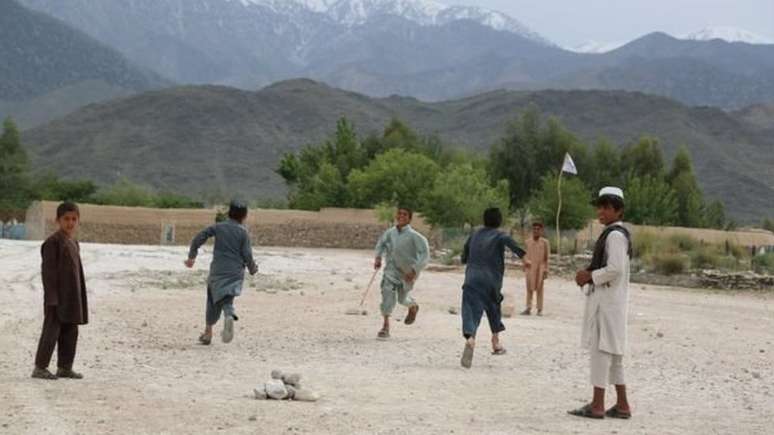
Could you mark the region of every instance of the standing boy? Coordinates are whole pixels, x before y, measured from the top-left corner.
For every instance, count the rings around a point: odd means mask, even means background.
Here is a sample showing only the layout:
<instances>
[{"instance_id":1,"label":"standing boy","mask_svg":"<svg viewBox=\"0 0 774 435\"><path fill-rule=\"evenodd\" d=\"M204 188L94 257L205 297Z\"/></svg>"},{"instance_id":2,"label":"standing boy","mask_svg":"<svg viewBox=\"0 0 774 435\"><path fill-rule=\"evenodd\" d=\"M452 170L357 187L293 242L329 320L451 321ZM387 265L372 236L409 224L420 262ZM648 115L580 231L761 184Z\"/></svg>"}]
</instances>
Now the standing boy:
<instances>
[{"instance_id":1,"label":"standing boy","mask_svg":"<svg viewBox=\"0 0 774 435\"><path fill-rule=\"evenodd\" d=\"M376 337L387 340L390 336L390 324L389 319L397 303L408 307L408 313L404 322L407 326L413 324L418 313L419 307L410 293L421 271L429 261L429 248L427 240L424 236L414 230L410 225L413 215L413 211L406 207L399 207L396 214L396 224L383 234L376 245L374 267L377 271L382 265L382 256L386 257L386 263L381 284L382 300L380 309L383 316L383 326Z\"/></svg>"},{"instance_id":2,"label":"standing boy","mask_svg":"<svg viewBox=\"0 0 774 435\"><path fill-rule=\"evenodd\" d=\"M192 268L199 249L209 238L216 237L207 285L206 320L205 332L198 338L201 344L208 345L212 342L212 326L218 322L222 311L224 316L224 328L221 336L224 343L230 342L234 335L234 321L238 320L234 310L234 298L240 295L244 279L244 270L246 266L252 276L257 273L258 267L253 258L251 245L248 233L243 223L247 216L247 206L237 201L232 201L229 206L228 219L211 226L202 231L192 240L188 257L185 264L188 268Z\"/></svg>"},{"instance_id":3,"label":"standing boy","mask_svg":"<svg viewBox=\"0 0 774 435\"><path fill-rule=\"evenodd\" d=\"M498 208L490 208L483 213L484 227L470 236L464 246L461 260L466 266L463 288L461 312L463 335L466 341L460 365L466 368L471 368L475 344L476 333L484 311L486 313L492 335L492 354L501 355L507 353L499 341L499 333L506 329L501 320L502 284L504 272L504 253L506 247L523 259L526 268L530 269L530 261L525 257L525 253L510 236L498 230L502 223L502 214Z\"/></svg>"},{"instance_id":4,"label":"standing boy","mask_svg":"<svg viewBox=\"0 0 774 435\"><path fill-rule=\"evenodd\" d=\"M532 225L532 236L526 240L526 257L532 263L533 267L525 269L526 285L526 309L520 314L525 315L530 315L532 307L533 294L536 294L537 312L537 316L542 316L543 306L543 298L544 282L548 274L548 268L550 249L550 245L547 239L543 238L544 230L543 222L535 221Z\"/></svg>"},{"instance_id":5,"label":"standing boy","mask_svg":"<svg viewBox=\"0 0 774 435\"><path fill-rule=\"evenodd\" d=\"M42 266L42 277L44 292L44 323L37 350L34 369L31 376L35 378L51 380L61 378L82 379L82 375L72 370L78 337L78 325L84 325L88 323L87 297L84 274L80 256L79 244L75 239L80 217L79 209L75 203L65 202L57 206L56 217L58 231L46 239L41 248ZM55 346L57 350L57 374L50 373L48 368Z\"/></svg>"},{"instance_id":6,"label":"standing boy","mask_svg":"<svg viewBox=\"0 0 774 435\"><path fill-rule=\"evenodd\" d=\"M622 224L624 205L623 191L616 187L605 187L600 192L595 204L599 221L606 226L596 243L590 267L576 272L576 282L580 287L588 286L582 331L582 344L590 351L590 380L593 387L593 398L592 402L576 410L568 411L571 415L597 419L608 417L628 419L632 416L627 398L624 374L623 359L627 344L627 325L630 264L632 249L630 234ZM609 384L615 385L618 403L606 411L604 406L605 390Z\"/></svg>"}]
</instances>

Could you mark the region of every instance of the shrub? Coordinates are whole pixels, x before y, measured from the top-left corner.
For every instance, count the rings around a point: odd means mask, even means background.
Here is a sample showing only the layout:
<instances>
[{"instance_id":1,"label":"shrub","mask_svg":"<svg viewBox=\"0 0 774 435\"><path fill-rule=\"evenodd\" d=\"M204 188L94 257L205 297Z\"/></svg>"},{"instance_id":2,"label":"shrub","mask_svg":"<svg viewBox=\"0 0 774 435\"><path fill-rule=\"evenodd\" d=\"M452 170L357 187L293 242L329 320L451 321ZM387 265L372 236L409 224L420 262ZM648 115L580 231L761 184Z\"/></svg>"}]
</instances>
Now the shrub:
<instances>
[{"instance_id":1,"label":"shrub","mask_svg":"<svg viewBox=\"0 0 774 435\"><path fill-rule=\"evenodd\" d=\"M694 238L690 236L682 234L674 234L667 239L672 246L680 251L691 251L695 250L699 247L700 243Z\"/></svg>"},{"instance_id":2,"label":"shrub","mask_svg":"<svg viewBox=\"0 0 774 435\"><path fill-rule=\"evenodd\" d=\"M770 252L763 255L753 257L752 262L753 268L755 272L765 274L774 274L774 252Z\"/></svg>"},{"instance_id":3,"label":"shrub","mask_svg":"<svg viewBox=\"0 0 774 435\"><path fill-rule=\"evenodd\" d=\"M690 253L691 267L694 269L713 269L718 267L721 262L722 258L720 254L712 251L714 249L707 247L701 247Z\"/></svg>"},{"instance_id":4,"label":"shrub","mask_svg":"<svg viewBox=\"0 0 774 435\"><path fill-rule=\"evenodd\" d=\"M652 262L655 272L666 275L673 275L683 273L687 268L688 262L685 256L677 254L666 254L662 255L659 255L652 257Z\"/></svg>"},{"instance_id":5,"label":"shrub","mask_svg":"<svg viewBox=\"0 0 774 435\"><path fill-rule=\"evenodd\" d=\"M633 256L636 258L646 257L655 251L661 243L661 240L658 235L650 231L641 231L634 236L632 241L633 245Z\"/></svg>"}]
</instances>

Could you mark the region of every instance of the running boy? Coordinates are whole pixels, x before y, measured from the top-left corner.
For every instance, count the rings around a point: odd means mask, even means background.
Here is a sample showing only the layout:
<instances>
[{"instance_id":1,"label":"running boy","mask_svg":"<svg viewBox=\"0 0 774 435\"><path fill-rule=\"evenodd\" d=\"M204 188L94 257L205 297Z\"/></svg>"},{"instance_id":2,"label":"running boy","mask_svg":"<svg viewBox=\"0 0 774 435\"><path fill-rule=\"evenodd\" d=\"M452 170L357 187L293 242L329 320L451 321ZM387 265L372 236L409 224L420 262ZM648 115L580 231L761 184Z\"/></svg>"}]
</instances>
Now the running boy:
<instances>
[{"instance_id":1,"label":"running boy","mask_svg":"<svg viewBox=\"0 0 774 435\"><path fill-rule=\"evenodd\" d=\"M234 321L238 320L234 310L234 298L240 295L244 279L244 270L246 266L252 276L258 272L258 267L253 258L251 245L248 233L243 223L247 216L247 206L237 201L232 201L229 207L228 215L229 219L211 226L202 231L192 240L188 257L184 264L189 268L193 268L199 248L210 238L215 236L215 241L207 284L206 323L205 331L199 338L199 342L205 345L210 345L212 337L212 326L217 323L223 311L224 319L224 326L221 337L224 343L229 343L234 337Z\"/></svg>"},{"instance_id":2,"label":"running boy","mask_svg":"<svg viewBox=\"0 0 774 435\"><path fill-rule=\"evenodd\" d=\"M78 325L88 324L88 311L85 279L80 254L79 244L75 239L80 219L79 207L72 202L64 202L57 207L56 215L57 231L45 240L41 248L42 266L42 277L44 292L44 323L37 350L34 369L31 376L39 379L54 380L58 378L82 379L82 375L72 370L78 337ZM48 368L55 346L57 350L57 374L51 373Z\"/></svg>"},{"instance_id":3,"label":"running boy","mask_svg":"<svg viewBox=\"0 0 774 435\"><path fill-rule=\"evenodd\" d=\"M484 227L469 237L464 246L461 260L466 266L461 310L463 335L466 341L461 362L462 367L470 368L472 364L476 333L484 311L486 313L492 335L492 354L500 355L506 352L499 341L499 333L505 330L501 318L502 286L504 271L504 255L506 247L521 258L528 270L531 266L530 261L525 257L525 253L510 236L499 231L503 218L499 208L490 208L483 213Z\"/></svg>"},{"instance_id":4,"label":"running boy","mask_svg":"<svg viewBox=\"0 0 774 435\"><path fill-rule=\"evenodd\" d=\"M397 303L408 307L408 313L404 321L406 325L414 324L419 307L410 294L421 271L429 261L429 246L426 238L409 226L413 216L413 211L405 207L399 207L396 214L396 224L382 235L375 248L376 254L373 267L378 270L382 265L382 256L386 257L386 264L381 284L382 295L381 312L383 316L383 325L377 336L380 340L390 338L390 324L389 319Z\"/></svg>"}]
</instances>

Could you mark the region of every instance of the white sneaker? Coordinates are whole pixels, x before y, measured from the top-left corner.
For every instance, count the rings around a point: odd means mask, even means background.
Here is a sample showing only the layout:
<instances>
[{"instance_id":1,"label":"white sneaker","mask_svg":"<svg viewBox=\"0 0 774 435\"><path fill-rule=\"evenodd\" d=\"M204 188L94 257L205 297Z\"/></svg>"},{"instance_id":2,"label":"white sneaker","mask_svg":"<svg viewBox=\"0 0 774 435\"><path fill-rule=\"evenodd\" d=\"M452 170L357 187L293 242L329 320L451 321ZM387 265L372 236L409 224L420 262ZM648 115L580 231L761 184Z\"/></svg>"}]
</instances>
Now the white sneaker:
<instances>
[{"instance_id":1,"label":"white sneaker","mask_svg":"<svg viewBox=\"0 0 774 435\"><path fill-rule=\"evenodd\" d=\"M232 341L234 337L234 321L233 317L229 316L225 316L224 321L224 327L221 335L223 343L228 343Z\"/></svg>"}]
</instances>

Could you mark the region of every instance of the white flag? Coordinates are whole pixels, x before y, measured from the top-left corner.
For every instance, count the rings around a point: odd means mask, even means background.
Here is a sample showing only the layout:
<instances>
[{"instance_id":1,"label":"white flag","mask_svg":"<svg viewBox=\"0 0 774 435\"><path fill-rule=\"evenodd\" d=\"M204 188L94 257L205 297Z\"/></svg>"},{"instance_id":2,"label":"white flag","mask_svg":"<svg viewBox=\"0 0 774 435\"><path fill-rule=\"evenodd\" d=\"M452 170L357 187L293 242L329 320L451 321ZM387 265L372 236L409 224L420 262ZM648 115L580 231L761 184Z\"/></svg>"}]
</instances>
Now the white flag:
<instances>
[{"instance_id":1,"label":"white flag","mask_svg":"<svg viewBox=\"0 0 774 435\"><path fill-rule=\"evenodd\" d=\"M562 172L564 172L572 174L577 175L577 169L573 160L569 153L566 153L564 159L563 165L562 168Z\"/></svg>"}]
</instances>

